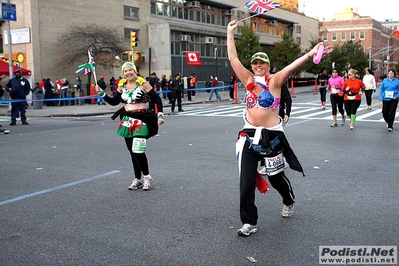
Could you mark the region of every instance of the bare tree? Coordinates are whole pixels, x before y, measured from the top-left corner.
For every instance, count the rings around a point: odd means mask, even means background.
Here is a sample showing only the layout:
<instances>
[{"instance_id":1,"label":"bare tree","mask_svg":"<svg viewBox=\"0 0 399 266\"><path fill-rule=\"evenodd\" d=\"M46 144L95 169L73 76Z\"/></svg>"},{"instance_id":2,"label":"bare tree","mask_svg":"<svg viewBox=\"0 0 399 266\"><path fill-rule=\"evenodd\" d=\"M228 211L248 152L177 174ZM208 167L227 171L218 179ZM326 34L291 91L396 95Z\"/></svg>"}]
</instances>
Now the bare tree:
<instances>
[{"instance_id":1,"label":"bare tree","mask_svg":"<svg viewBox=\"0 0 399 266\"><path fill-rule=\"evenodd\" d=\"M123 47L124 42L123 33L117 28L101 25L93 24L85 25L71 25L62 36L56 41L59 48L60 55L54 62L56 67L61 68L77 66L88 62L88 49L92 49L95 59L96 64L108 69L118 65L118 60L114 59L116 55L120 55L125 49Z\"/></svg>"}]
</instances>

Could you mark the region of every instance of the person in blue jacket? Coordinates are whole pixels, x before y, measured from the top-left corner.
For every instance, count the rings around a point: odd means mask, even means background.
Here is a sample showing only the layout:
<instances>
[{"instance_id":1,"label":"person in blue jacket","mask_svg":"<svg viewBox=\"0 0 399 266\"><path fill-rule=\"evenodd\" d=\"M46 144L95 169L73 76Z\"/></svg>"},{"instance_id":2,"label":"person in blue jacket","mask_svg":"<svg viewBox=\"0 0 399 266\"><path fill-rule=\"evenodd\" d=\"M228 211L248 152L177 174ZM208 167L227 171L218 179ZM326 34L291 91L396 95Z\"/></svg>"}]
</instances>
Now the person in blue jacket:
<instances>
[{"instance_id":1,"label":"person in blue jacket","mask_svg":"<svg viewBox=\"0 0 399 266\"><path fill-rule=\"evenodd\" d=\"M20 112L21 121L23 125L28 125L27 119L25 115L27 103L26 100L26 95L30 94L31 87L29 82L26 78L22 77L22 72L19 68L15 72L15 77L11 78L5 86L6 90L10 92L11 100L17 100L12 102L11 103L11 126L16 125L16 119Z\"/></svg>"},{"instance_id":2,"label":"person in blue jacket","mask_svg":"<svg viewBox=\"0 0 399 266\"><path fill-rule=\"evenodd\" d=\"M399 92L399 81L396 77L396 71L392 68L388 70L388 77L384 79L380 87L379 96L379 100L382 101L382 114L389 132L393 132L393 124L395 119L397 106L398 106Z\"/></svg>"}]
</instances>

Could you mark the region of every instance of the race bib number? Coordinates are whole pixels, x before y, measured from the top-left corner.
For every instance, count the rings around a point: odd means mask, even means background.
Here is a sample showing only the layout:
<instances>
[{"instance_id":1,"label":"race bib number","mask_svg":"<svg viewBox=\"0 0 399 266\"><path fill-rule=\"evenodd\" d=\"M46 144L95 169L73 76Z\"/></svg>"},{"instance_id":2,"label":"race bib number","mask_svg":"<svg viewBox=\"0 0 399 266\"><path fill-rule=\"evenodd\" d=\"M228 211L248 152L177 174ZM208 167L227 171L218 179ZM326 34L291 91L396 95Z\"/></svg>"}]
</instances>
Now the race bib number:
<instances>
[{"instance_id":1,"label":"race bib number","mask_svg":"<svg viewBox=\"0 0 399 266\"><path fill-rule=\"evenodd\" d=\"M341 91L340 90L336 88L332 88L332 92L333 94L337 94Z\"/></svg>"},{"instance_id":2,"label":"race bib number","mask_svg":"<svg viewBox=\"0 0 399 266\"><path fill-rule=\"evenodd\" d=\"M356 97L356 95L350 96L348 94L347 99L350 100L354 100Z\"/></svg>"},{"instance_id":3,"label":"race bib number","mask_svg":"<svg viewBox=\"0 0 399 266\"><path fill-rule=\"evenodd\" d=\"M282 154L279 154L279 155L272 157L265 157L265 171L267 175L274 175L284 170L285 165L284 160L284 158Z\"/></svg>"},{"instance_id":4,"label":"race bib number","mask_svg":"<svg viewBox=\"0 0 399 266\"><path fill-rule=\"evenodd\" d=\"M392 91L385 91L385 98L393 98L394 96L394 92Z\"/></svg>"}]
</instances>

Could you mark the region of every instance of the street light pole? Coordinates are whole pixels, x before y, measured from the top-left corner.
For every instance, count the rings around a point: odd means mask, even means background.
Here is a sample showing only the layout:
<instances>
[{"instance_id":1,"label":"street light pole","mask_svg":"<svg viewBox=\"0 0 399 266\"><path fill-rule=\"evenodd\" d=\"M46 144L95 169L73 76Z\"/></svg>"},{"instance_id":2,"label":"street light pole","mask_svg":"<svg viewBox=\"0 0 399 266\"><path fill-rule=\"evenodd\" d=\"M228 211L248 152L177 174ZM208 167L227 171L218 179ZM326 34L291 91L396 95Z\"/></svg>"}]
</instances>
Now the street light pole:
<instances>
[{"instance_id":1,"label":"street light pole","mask_svg":"<svg viewBox=\"0 0 399 266\"><path fill-rule=\"evenodd\" d=\"M217 47L214 48L215 54L215 77L217 78L218 75L217 70L217 61L218 57L217 53L218 49Z\"/></svg>"},{"instance_id":2,"label":"street light pole","mask_svg":"<svg viewBox=\"0 0 399 266\"><path fill-rule=\"evenodd\" d=\"M387 74L388 72L389 67L390 61L389 63L390 59L390 39L394 32L395 31L392 31L388 38L387 54Z\"/></svg>"}]
</instances>

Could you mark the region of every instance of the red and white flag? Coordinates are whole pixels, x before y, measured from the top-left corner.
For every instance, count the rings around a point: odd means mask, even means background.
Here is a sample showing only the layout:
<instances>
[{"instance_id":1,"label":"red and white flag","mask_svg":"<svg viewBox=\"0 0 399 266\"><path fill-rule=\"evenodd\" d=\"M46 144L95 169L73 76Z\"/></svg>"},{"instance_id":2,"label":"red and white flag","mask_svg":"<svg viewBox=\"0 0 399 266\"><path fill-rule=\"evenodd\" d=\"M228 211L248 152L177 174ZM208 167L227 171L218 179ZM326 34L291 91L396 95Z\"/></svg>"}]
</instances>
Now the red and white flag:
<instances>
[{"instance_id":1,"label":"red and white flag","mask_svg":"<svg viewBox=\"0 0 399 266\"><path fill-rule=\"evenodd\" d=\"M201 66L201 60L200 62L199 52L186 52L186 58L188 67L189 66Z\"/></svg>"},{"instance_id":2,"label":"red and white flag","mask_svg":"<svg viewBox=\"0 0 399 266\"><path fill-rule=\"evenodd\" d=\"M268 0L256 0L252 1L248 1L245 5L245 7L249 8L252 11L258 14L262 14L269 11L282 6L282 4Z\"/></svg>"}]
</instances>

